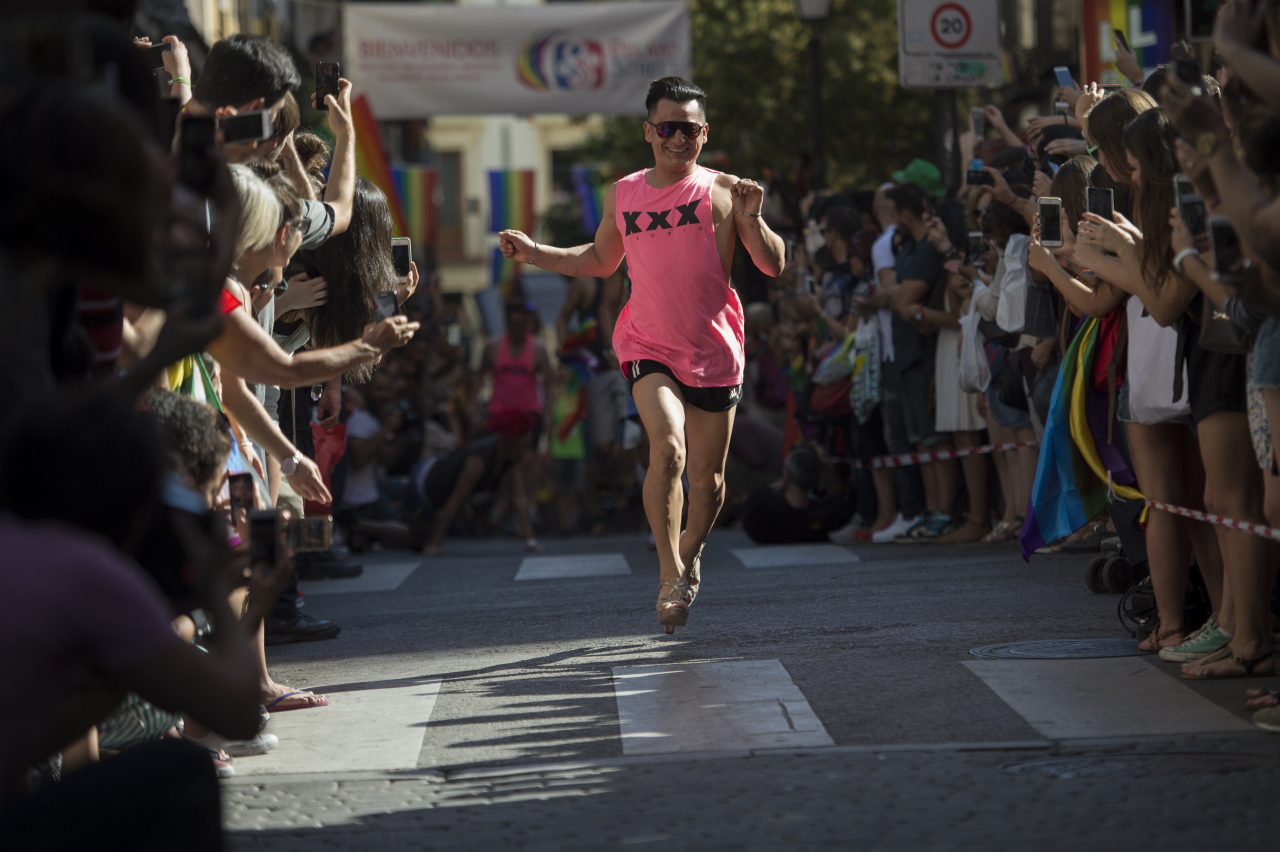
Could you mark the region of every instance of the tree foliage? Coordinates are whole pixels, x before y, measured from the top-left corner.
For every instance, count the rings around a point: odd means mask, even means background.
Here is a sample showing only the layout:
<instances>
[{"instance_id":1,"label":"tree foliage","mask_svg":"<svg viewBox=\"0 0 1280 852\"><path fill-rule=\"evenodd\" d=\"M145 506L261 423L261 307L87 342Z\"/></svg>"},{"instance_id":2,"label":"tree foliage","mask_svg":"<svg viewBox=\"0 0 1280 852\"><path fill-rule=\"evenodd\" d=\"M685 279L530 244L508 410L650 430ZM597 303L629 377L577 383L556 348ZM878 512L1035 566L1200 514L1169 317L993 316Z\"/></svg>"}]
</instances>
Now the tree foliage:
<instances>
[{"instance_id":1,"label":"tree foliage","mask_svg":"<svg viewBox=\"0 0 1280 852\"><path fill-rule=\"evenodd\" d=\"M801 155L812 150L812 89L808 45L812 26L797 20L790 0L691 0L694 80L707 92L710 130L706 151L728 154L728 170L745 177L792 174ZM934 159L933 93L907 90L898 86L896 3L892 0L834 0L830 19L817 25L821 41L822 92L828 184L837 190L876 185L916 156ZM583 153L586 158L607 160L624 172L653 163L636 117L610 117Z\"/></svg>"}]
</instances>

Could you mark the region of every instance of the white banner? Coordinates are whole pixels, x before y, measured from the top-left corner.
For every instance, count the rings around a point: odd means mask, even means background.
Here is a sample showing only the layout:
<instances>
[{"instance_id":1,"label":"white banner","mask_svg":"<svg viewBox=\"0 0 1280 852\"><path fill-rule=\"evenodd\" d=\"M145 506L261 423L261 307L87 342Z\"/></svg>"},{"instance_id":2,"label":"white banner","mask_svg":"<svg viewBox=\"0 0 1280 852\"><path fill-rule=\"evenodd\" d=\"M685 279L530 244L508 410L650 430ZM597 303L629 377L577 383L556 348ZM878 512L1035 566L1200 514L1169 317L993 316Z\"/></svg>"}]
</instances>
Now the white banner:
<instances>
[{"instance_id":1,"label":"white banner","mask_svg":"<svg viewBox=\"0 0 1280 852\"><path fill-rule=\"evenodd\" d=\"M688 8L682 2L553 3L537 6L467 6L397 3L345 4L343 76L352 80L356 93L366 93L377 119L414 119L443 114L509 113L642 114L650 81L668 75L690 76L691 41Z\"/></svg>"}]
</instances>

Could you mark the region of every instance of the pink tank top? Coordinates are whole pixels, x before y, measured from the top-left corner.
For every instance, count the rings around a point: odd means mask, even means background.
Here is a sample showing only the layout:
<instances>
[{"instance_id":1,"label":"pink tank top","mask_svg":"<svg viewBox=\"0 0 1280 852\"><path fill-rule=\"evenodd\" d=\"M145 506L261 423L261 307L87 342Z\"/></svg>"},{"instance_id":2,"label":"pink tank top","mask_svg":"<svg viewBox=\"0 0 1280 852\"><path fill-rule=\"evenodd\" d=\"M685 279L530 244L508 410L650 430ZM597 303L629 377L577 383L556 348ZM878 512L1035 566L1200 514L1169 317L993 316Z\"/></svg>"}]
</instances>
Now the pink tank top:
<instances>
[{"instance_id":1,"label":"pink tank top","mask_svg":"<svg viewBox=\"0 0 1280 852\"><path fill-rule=\"evenodd\" d=\"M504 333L499 342L494 367L493 390L490 406L493 410L516 410L526 412L541 412L542 404L538 397L536 375L534 365L534 349L536 342L532 336L526 336L523 349L518 359L511 357L509 337Z\"/></svg>"},{"instance_id":2,"label":"pink tank top","mask_svg":"<svg viewBox=\"0 0 1280 852\"><path fill-rule=\"evenodd\" d=\"M618 180L616 194L617 227L622 235L632 284L630 299L618 316L612 341L620 363L650 358L669 367L679 380L690 387L727 387L742 384L744 364L744 315L740 301L725 275L717 247L710 196L718 172L699 167L693 174L668 187L656 189L647 184L644 170Z\"/></svg>"}]
</instances>

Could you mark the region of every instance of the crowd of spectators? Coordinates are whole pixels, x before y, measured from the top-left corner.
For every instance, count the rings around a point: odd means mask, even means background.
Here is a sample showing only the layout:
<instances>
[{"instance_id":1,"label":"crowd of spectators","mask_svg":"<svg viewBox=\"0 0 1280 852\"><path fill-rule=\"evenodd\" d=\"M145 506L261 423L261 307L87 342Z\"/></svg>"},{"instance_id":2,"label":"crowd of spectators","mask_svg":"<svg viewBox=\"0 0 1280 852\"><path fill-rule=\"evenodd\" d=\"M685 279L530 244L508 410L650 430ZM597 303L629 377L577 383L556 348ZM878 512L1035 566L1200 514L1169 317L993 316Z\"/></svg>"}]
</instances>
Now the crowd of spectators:
<instances>
[{"instance_id":1,"label":"crowd of spectators","mask_svg":"<svg viewBox=\"0 0 1280 852\"><path fill-rule=\"evenodd\" d=\"M609 341L628 290L626 275L568 281L557 320L545 323L518 286L508 291L497 333L430 271L396 263L388 198L356 172L350 82L321 97L333 143L300 125L302 79L290 54L266 36L237 35L212 45L197 77L176 36L162 53L111 16L29 14L0 66L15 77L0 107L0 149L15 188L0 218L0 283L5 299L0 367L0 676L21 702L5 702L0 750L0 836L22 848L220 848L216 778L278 743L264 728L271 713L324 707L329 698L273 681L264 646L333 638L340 626L303 610L296 580L359 576L361 554L384 547L444 553L451 535L516 535L531 552L545 534L599 533L632 517L636 532L648 447ZM762 543L991 544L1021 540L1027 550L1095 547L1117 527L1104 510L1039 543L1033 518L1059 462L1046 445L1071 401L1066 375L1104 400L1093 430L1109 488L1250 523L1280 525L1280 486L1271 423L1280 423L1280 206L1280 5L1232 0L1221 8L1208 75L1190 57L1143 76L1130 54L1119 53L1132 87L1060 86L1065 111L1030 118L1016 133L995 105L976 110L959 142L969 177L950 189L935 164L916 158L874 190L776 192L765 207L774 230L791 234L788 263L780 278L744 277L748 387L734 423L723 520ZM1182 662L1188 679L1273 674L1275 543L1255 534L1150 509L1144 536L1157 614L1140 649ZM1213 612L1202 624L1184 617L1191 575L1205 587ZM227 141L234 121L264 112L271 131L249 141ZM1274 695L1252 694L1259 726L1280 729ZM912 452L942 454L928 462L877 466L873 459ZM955 458L946 451L1003 447Z\"/></svg>"}]
</instances>

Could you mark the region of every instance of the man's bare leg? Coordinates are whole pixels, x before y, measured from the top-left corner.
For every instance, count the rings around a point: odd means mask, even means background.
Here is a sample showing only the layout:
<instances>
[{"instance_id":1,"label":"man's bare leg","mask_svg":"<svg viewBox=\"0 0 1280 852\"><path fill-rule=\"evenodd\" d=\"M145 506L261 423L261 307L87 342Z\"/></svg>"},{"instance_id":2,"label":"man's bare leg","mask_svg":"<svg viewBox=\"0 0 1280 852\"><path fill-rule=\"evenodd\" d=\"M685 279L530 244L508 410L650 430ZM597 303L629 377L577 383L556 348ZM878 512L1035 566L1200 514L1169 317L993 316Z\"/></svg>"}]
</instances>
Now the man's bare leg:
<instances>
[{"instance_id":1,"label":"man's bare leg","mask_svg":"<svg viewBox=\"0 0 1280 852\"><path fill-rule=\"evenodd\" d=\"M688 457L689 504L686 531L679 544L679 554L683 565L690 566L702 547L724 503L725 493L724 473L736 407L723 412L708 412L686 404L685 409L685 426Z\"/></svg>"},{"instance_id":2,"label":"man's bare leg","mask_svg":"<svg viewBox=\"0 0 1280 852\"><path fill-rule=\"evenodd\" d=\"M653 531L660 567L661 581L674 584L683 581L685 569L677 551L683 496L680 479L685 466L687 452L685 435L686 417L682 394L674 381L666 374L652 373L637 380L632 387L633 398L649 439L649 464L643 487L643 501L647 518Z\"/></svg>"}]
</instances>

